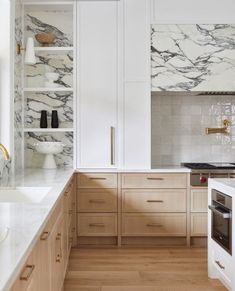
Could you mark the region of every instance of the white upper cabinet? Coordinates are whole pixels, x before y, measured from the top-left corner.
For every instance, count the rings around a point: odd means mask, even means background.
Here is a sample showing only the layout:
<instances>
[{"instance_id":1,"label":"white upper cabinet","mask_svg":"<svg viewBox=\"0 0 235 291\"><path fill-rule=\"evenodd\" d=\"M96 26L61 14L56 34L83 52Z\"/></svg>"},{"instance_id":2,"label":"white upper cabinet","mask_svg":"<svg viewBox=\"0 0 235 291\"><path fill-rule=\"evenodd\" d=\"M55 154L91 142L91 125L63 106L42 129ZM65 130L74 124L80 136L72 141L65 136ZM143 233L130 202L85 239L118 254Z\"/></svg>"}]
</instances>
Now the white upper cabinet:
<instances>
[{"instance_id":1,"label":"white upper cabinet","mask_svg":"<svg viewBox=\"0 0 235 291\"><path fill-rule=\"evenodd\" d=\"M78 2L78 86L78 146L77 150L78 162L78 167L91 168L113 168L117 166L117 121L118 83L118 2L112 1L89 1L85 2Z\"/></svg>"},{"instance_id":2,"label":"white upper cabinet","mask_svg":"<svg viewBox=\"0 0 235 291\"><path fill-rule=\"evenodd\" d=\"M207 25L195 24L179 25L175 24L169 25L162 24L152 25L152 42L151 46L152 54L152 91L235 91L235 82L234 78L235 74L235 25L221 24L211 24Z\"/></svg>"}]
</instances>

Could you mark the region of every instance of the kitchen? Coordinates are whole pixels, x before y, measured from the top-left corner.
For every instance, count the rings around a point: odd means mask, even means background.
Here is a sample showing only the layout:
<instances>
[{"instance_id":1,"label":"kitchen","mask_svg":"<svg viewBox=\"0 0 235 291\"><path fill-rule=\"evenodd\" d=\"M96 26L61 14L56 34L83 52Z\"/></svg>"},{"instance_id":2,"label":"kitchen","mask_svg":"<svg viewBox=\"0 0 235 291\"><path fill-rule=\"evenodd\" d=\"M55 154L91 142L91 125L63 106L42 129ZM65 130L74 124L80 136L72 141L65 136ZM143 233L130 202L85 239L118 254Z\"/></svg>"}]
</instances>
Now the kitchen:
<instances>
[{"instance_id":1,"label":"kitchen","mask_svg":"<svg viewBox=\"0 0 235 291\"><path fill-rule=\"evenodd\" d=\"M1 26L7 29L1 31L0 56L4 57L0 70L1 94L0 138L2 158L0 162L0 290L97 290L101 291L158 290L234 290L235 285L232 222L233 194L235 169L234 148L235 92L235 27L233 19L235 5L229 0L219 3L209 0L203 2L148 0L92 1L3 1L1 13Z\"/></svg>"}]
</instances>

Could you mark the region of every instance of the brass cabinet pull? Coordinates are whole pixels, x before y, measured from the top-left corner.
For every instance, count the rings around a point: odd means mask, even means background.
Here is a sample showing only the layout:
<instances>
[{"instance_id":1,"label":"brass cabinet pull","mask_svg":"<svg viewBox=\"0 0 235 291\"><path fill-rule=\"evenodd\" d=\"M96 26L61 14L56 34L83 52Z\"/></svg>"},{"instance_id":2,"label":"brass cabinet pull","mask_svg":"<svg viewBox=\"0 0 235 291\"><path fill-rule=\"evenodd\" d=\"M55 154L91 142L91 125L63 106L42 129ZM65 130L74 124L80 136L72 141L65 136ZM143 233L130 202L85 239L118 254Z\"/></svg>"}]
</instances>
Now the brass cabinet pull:
<instances>
[{"instance_id":1,"label":"brass cabinet pull","mask_svg":"<svg viewBox=\"0 0 235 291\"><path fill-rule=\"evenodd\" d=\"M147 177L147 180L153 180L162 181L165 179L163 178L151 177Z\"/></svg>"},{"instance_id":2,"label":"brass cabinet pull","mask_svg":"<svg viewBox=\"0 0 235 291\"><path fill-rule=\"evenodd\" d=\"M93 180L106 180L106 178L104 177L91 177L88 179Z\"/></svg>"},{"instance_id":3,"label":"brass cabinet pull","mask_svg":"<svg viewBox=\"0 0 235 291\"><path fill-rule=\"evenodd\" d=\"M215 261L215 262L221 269L225 269L225 268L219 261Z\"/></svg>"},{"instance_id":4,"label":"brass cabinet pull","mask_svg":"<svg viewBox=\"0 0 235 291\"><path fill-rule=\"evenodd\" d=\"M90 222L89 227L105 227L105 224L103 223L91 223Z\"/></svg>"},{"instance_id":5,"label":"brass cabinet pull","mask_svg":"<svg viewBox=\"0 0 235 291\"><path fill-rule=\"evenodd\" d=\"M111 165L115 165L115 129L112 125L110 128L111 147Z\"/></svg>"},{"instance_id":6,"label":"brass cabinet pull","mask_svg":"<svg viewBox=\"0 0 235 291\"><path fill-rule=\"evenodd\" d=\"M60 240L61 238L61 233L58 233L56 237L56 240Z\"/></svg>"},{"instance_id":7,"label":"brass cabinet pull","mask_svg":"<svg viewBox=\"0 0 235 291\"><path fill-rule=\"evenodd\" d=\"M61 256L62 255L58 254L57 253L56 262L59 262L60 264L61 260Z\"/></svg>"},{"instance_id":8,"label":"brass cabinet pull","mask_svg":"<svg viewBox=\"0 0 235 291\"><path fill-rule=\"evenodd\" d=\"M26 265L25 268L24 272L23 270L21 277L20 275L20 280L27 281L28 281L28 280L33 272L35 268L35 265ZM23 273L27 272L26 273L26 274Z\"/></svg>"},{"instance_id":9,"label":"brass cabinet pull","mask_svg":"<svg viewBox=\"0 0 235 291\"><path fill-rule=\"evenodd\" d=\"M161 200L147 200L148 203L163 203L165 201Z\"/></svg>"},{"instance_id":10,"label":"brass cabinet pull","mask_svg":"<svg viewBox=\"0 0 235 291\"><path fill-rule=\"evenodd\" d=\"M62 234L61 233L57 233L56 240L56 241L60 241L59 248L59 254L57 254L56 258L56 262L61 262L62 258L62 244L61 246L62 242L61 238Z\"/></svg>"},{"instance_id":11,"label":"brass cabinet pull","mask_svg":"<svg viewBox=\"0 0 235 291\"><path fill-rule=\"evenodd\" d=\"M148 223L150 224L146 224L146 226L151 227L163 227L163 225L155 223Z\"/></svg>"},{"instance_id":12,"label":"brass cabinet pull","mask_svg":"<svg viewBox=\"0 0 235 291\"><path fill-rule=\"evenodd\" d=\"M106 202L102 199L91 199L90 198L89 203L104 203Z\"/></svg>"},{"instance_id":13,"label":"brass cabinet pull","mask_svg":"<svg viewBox=\"0 0 235 291\"><path fill-rule=\"evenodd\" d=\"M47 240L50 234L51 233L46 231L42 233L40 237L40 240L45 241Z\"/></svg>"}]
</instances>

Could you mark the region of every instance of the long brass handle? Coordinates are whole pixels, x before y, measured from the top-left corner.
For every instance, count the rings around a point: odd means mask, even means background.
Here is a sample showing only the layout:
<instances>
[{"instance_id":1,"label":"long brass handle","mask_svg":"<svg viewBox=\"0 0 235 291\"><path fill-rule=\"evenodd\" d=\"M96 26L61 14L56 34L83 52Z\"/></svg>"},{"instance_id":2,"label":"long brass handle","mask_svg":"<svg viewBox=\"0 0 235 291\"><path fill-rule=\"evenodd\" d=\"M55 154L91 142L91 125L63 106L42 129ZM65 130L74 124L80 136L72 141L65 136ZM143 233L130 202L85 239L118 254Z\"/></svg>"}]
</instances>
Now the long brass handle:
<instances>
[{"instance_id":1,"label":"long brass handle","mask_svg":"<svg viewBox=\"0 0 235 291\"><path fill-rule=\"evenodd\" d=\"M88 179L93 180L106 180L106 178L104 177L91 177Z\"/></svg>"},{"instance_id":2,"label":"long brass handle","mask_svg":"<svg viewBox=\"0 0 235 291\"><path fill-rule=\"evenodd\" d=\"M163 227L163 225L155 223L150 223L145 226L152 227Z\"/></svg>"},{"instance_id":3,"label":"long brass handle","mask_svg":"<svg viewBox=\"0 0 235 291\"><path fill-rule=\"evenodd\" d=\"M89 227L105 227L105 224L103 223L91 223L90 222Z\"/></svg>"},{"instance_id":4,"label":"long brass handle","mask_svg":"<svg viewBox=\"0 0 235 291\"><path fill-rule=\"evenodd\" d=\"M45 233L44 231L40 237L40 240L45 241L47 240L50 234L50 232L45 231Z\"/></svg>"},{"instance_id":5,"label":"long brass handle","mask_svg":"<svg viewBox=\"0 0 235 291\"><path fill-rule=\"evenodd\" d=\"M90 198L89 203L101 203L101 204L106 202L102 199L91 199Z\"/></svg>"},{"instance_id":6,"label":"long brass handle","mask_svg":"<svg viewBox=\"0 0 235 291\"><path fill-rule=\"evenodd\" d=\"M26 265L26 266L20 277L20 280L27 281L29 279L35 268L35 265ZM26 274L23 273L27 272L26 273Z\"/></svg>"},{"instance_id":7,"label":"long brass handle","mask_svg":"<svg viewBox=\"0 0 235 291\"><path fill-rule=\"evenodd\" d=\"M57 233L56 240L59 241L60 241L59 250L59 252L56 257L56 262L61 262L62 258L62 244L61 246L62 243L61 238L62 234L61 233Z\"/></svg>"},{"instance_id":8,"label":"long brass handle","mask_svg":"<svg viewBox=\"0 0 235 291\"><path fill-rule=\"evenodd\" d=\"M165 201L161 200L147 200L148 203L163 203Z\"/></svg>"},{"instance_id":9,"label":"long brass handle","mask_svg":"<svg viewBox=\"0 0 235 291\"><path fill-rule=\"evenodd\" d=\"M111 165L115 165L115 129L112 125L110 128L111 147Z\"/></svg>"},{"instance_id":10,"label":"long brass handle","mask_svg":"<svg viewBox=\"0 0 235 291\"><path fill-rule=\"evenodd\" d=\"M165 179L163 178L151 177L147 177L147 180L153 180L162 181Z\"/></svg>"},{"instance_id":11,"label":"long brass handle","mask_svg":"<svg viewBox=\"0 0 235 291\"><path fill-rule=\"evenodd\" d=\"M221 269L225 269L225 268L219 261L215 261L215 262Z\"/></svg>"}]
</instances>

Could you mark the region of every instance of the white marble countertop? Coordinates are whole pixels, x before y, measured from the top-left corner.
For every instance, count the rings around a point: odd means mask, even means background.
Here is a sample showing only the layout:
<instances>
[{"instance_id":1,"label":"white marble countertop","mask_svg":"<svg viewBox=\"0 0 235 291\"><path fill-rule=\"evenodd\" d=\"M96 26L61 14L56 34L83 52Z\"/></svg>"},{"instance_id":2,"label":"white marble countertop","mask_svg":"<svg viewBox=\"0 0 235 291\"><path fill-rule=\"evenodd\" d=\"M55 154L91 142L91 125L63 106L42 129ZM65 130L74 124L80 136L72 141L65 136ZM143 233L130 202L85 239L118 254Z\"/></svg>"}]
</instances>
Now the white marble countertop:
<instances>
[{"instance_id":1,"label":"white marble countertop","mask_svg":"<svg viewBox=\"0 0 235 291\"><path fill-rule=\"evenodd\" d=\"M69 182L75 170L51 170L29 169L19 175L12 181L10 186L39 187L51 187L51 189L44 199L39 204L7 203L0 203L0 232L8 228L9 230L8 234L5 240L0 243L0 291L8 291L10 287L31 251L46 223L50 213L52 212L57 201Z\"/></svg>"},{"instance_id":2,"label":"white marble countertop","mask_svg":"<svg viewBox=\"0 0 235 291\"><path fill-rule=\"evenodd\" d=\"M215 179L209 179L208 182L208 187L211 188L215 189L221 192L230 196L231 196L235 197L235 179L233 178L219 178Z\"/></svg>"}]
</instances>

